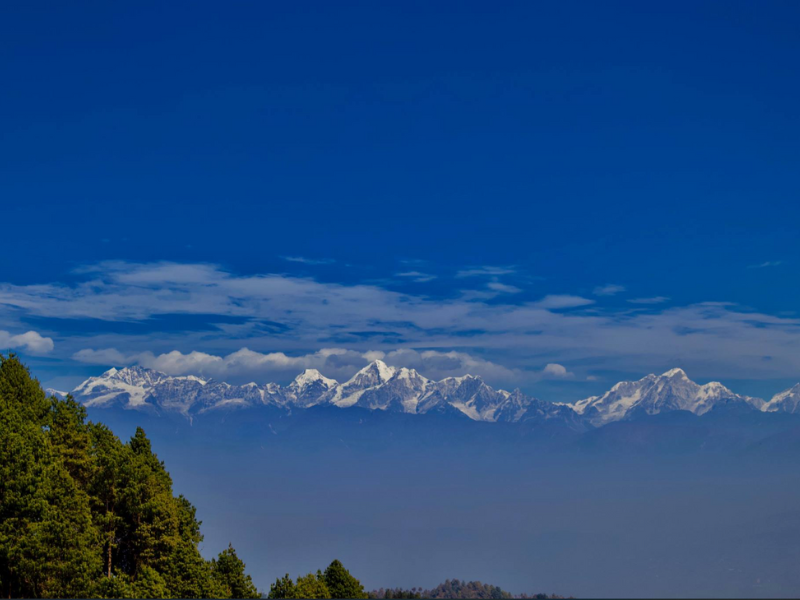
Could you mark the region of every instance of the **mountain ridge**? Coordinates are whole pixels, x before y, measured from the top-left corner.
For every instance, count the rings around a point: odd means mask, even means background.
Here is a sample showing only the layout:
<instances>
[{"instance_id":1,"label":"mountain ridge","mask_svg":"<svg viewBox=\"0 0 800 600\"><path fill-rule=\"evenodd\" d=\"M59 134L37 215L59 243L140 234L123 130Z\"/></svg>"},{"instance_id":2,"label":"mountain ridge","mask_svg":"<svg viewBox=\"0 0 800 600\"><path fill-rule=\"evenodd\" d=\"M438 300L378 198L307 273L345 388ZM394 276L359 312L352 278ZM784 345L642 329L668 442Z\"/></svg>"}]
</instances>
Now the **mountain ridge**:
<instances>
[{"instance_id":1,"label":"mountain ridge","mask_svg":"<svg viewBox=\"0 0 800 600\"><path fill-rule=\"evenodd\" d=\"M575 427L599 427L612 422L679 410L701 416L717 406L731 405L754 411L800 413L800 384L775 396L769 401L737 394L716 381L701 385L691 381L682 369L676 368L659 375L650 374L637 381L619 382L604 394L569 403L552 403L525 394L518 389L511 391L493 389L478 376L448 377L438 381L428 379L413 369L390 366L377 359L361 369L347 381L342 383L327 377L315 369L306 369L285 387L275 383L234 385L189 375L173 376L140 366L110 369L99 376L89 378L74 389L72 395L88 407L105 407L118 405L130 409L176 412L188 418L214 410L251 407L262 405L273 406L289 412L326 404L343 409L351 407L414 414L449 411L476 421L494 422L561 421ZM65 394L56 390L48 390L55 395Z\"/></svg>"}]
</instances>

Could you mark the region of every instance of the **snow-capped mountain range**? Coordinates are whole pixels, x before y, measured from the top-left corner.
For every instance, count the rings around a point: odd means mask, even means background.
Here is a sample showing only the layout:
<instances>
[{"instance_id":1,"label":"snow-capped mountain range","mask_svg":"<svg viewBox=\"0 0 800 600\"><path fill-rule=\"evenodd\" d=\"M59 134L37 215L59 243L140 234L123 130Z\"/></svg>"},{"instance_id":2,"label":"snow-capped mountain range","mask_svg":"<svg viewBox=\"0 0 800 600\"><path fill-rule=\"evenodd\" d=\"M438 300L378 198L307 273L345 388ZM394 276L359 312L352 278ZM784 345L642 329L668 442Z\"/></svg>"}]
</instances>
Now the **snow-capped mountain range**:
<instances>
[{"instance_id":1,"label":"snow-capped mountain range","mask_svg":"<svg viewBox=\"0 0 800 600\"><path fill-rule=\"evenodd\" d=\"M588 398L570 405L593 425L597 426L631 417L636 414L646 414L651 415L674 410L684 410L699 415L705 414L714 407L721 404L738 404L761 410L764 404L762 399L743 396L736 394L718 382L699 385L689 379L682 369L673 369L659 376L650 374L637 382L620 382L603 395Z\"/></svg>"},{"instance_id":2,"label":"snow-capped mountain range","mask_svg":"<svg viewBox=\"0 0 800 600\"><path fill-rule=\"evenodd\" d=\"M527 415L542 419L555 418L570 418L575 412L569 407L542 401L515 391L494 390L479 377L469 375L434 381L427 379L413 369L391 367L380 361L374 361L359 371L347 382L341 383L326 377L314 369L307 369L285 387L272 383L261 386L254 383L237 386L190 376L172 377L160 372L136 366L122 369L111 369L99 376L88 379L70 393L88 407L121 405L125 408L174 411L189 416L223 408L271 405L290 411L320 405L330 405L342 408L354 407L417 414L439 411L456 411L478 421L520 421Z\"/></svg>"},{"instance_id":3,"label":"snow-capped mountain range","mask_svg":"<svg viewBox=\"0 0 800 600\"><path fill-rule=\"evenodd\" d=\"M719 405L734 405L766 412L800 413L800 384L773 397L770 401L738 395L716 381L701 386L689 379L682 369L673 369L659 376L649 375L637 381L618 383L603 395L587 398L574 403L552 403L529 396L519 391L495 390L477 376L450 377L439 381L427 379L413 369L392 367L379 360L369 364L344 383L325 377L316 369L306 369L285 388L275 383L235 385L189 376L170 376L157 371L137 366L109 370L99 376L87 379L70 393L87 407L120 406L124 408L174 412L190 417L210 411L264 405L277 407L288 412L320 405L361 408L415 414L446 412L464 415L476 421L498 422L559 421L573 426L596 427L637 416L680 410L702 415ZM64 397L66 393L48 388L48 394Z\"/></svg>"}]
</instances>

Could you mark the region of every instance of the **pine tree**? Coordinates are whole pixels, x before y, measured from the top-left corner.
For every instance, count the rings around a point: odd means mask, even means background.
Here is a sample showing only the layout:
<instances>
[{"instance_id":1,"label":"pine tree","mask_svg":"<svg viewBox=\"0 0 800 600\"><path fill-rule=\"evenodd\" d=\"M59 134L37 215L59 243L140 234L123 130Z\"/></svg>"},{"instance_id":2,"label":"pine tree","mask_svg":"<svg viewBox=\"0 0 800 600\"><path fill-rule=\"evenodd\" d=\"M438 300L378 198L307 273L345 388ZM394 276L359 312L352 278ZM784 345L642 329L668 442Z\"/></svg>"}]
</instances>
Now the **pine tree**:
<instances>
[{"instance_id":1,"label":"pine tree","mask_svg":"<svg viewBox=\"0 0 800 600\"><path fill-rule=\"evenodd\" d=\"M295 586L295 593L293 597L299 599L328 599L332 597L325 583L323 574L319 570L316 574L310 573L303 577L298 577Z\"/></svg>"},{"instance_id":2,"label":"pine tree","mask_svg":"<svg viewBox=\"0 0 800 600\"><path fill-rule=\"evenodd\" d=\"M196 547L191 544L181 542L172 553L163 572L166 579L169 596L175 598L230 598L229 591L215 580L211 563L203 558Z\"/></svg>"},{"instance_id":3,"label":"pine tree","mask_svg":"<svg viewBox=\"0 0 800 600\"><path fill-rule=\"evenodd\" d=\"M131 589L134 598L147 599L158 599L171 597L168 592L167 584L163 576L156 570L148 566L144 566L140 570L136 579L132 584Z\"/></svg>"},{"instance_id":4,"label":"pine tree","mask_svg":"<svg viewBox=\"0 0 800 600\"><path fill-rule=\"evenodd\" d=\"M179 598L226 598L230 597L229 591L214 578L213 563L204 559L199 552L198 545L203 539L200 529L201 523L197 520L195 508L183 495L173 499L177 511L179 536L177 544L170 557L166 570L169 592L172 597Z\"/></svg>"},{"instance_id":5,"label":"pine tree","mask_svg":"<svg viewBox=\"0 0 800 600\"><path fill-rule=\"evenodd\" d=\"M121 541L120 532L123 525L123 520L118 511L118 506L122 481L122 467L127 450L121 442L105 425L92 423L89 427L93 462L92 479L89 486L92 499L94 520L101 536L103 549L103 572L107 578L111 578L116 562L117 550Z\"/></svg>"},{"instance_id":6,"label":"pine tree","mask_svg":"<svg viewBox=\"0 0 800 600\"><path fill-rule=\"evenodd\" d=\"M86 409L68 395L66 399L51 398L48 438L51 446L62 461L65 468L72 478L85 492L88 488L92 474L91 441L89 427L86 423Z\"/></svg>"},{"instance_id":7,"label":"pine tree","mask_svg":"<svg viewBox=\"0 0 800 600\"><path fill-rule=\"evenodd\" d=\"M94 551L97 546L96 530L93 526L88 496L77 484L65 467L65 463L49 442L50 420L49 403L37 382L15 356L0 356L0 585L6 597L86 596L100 567L99 557Z\"/></svg>"},{"instance_id":8,"label":"pine tree","mask_svg":"<svg viewBox=\"0 0 800 600\"><path fill-rule=\"evenodd\" d=\"M103 576L96 581L91 593L89 596L95 598L112 599L135 598L136 596L133 591L130 578L127 574L123 573L110 576Z\"/></svg>"},{"instance_id":9,"label":"pine tree","mask_svg":"<svg viewBox=\"0 0 800 600\"><path fill-rule=\"evenodd\" d=\"M135 578L143 565L153 567L162 572L167 569L170 556L178 544L178 533L179 523L177 506L172 495L171 486L172 482L161 461L153 454L150 442L143 430L139 427L127 446L130 451L126 453L122 468L123 485L120 491L120 514L123 519L124 534L127 540L120 555L123 568Z\"/></svg>"},{"instance_id":10,"label":"pine tree","mask_svg":"<svg viewBox=\"0 0 800 600\"><path fill-rule=\"evenodd\" d=\"M362 584L354 577L350 573L342 564L339 560L334 560L326 569L324 575L324 580L332 598L341 599L359 599L367 597Z\"/></svg>"},{"instance_id":11,"label":"pine tree","mask_svg":"<svg viewBox=\"0 0 800 600\"><path fill-rule=\"evenodd\" d=\"M275 583L272 584L268 596L269 599L276 599L296 598L295 584L287 572L282 578L278 578Z\"/></svg>"},{"instance_id":12,"label":"pine tree","mask_svg":"<svg viewBox=\"0 0 800 600\"><path fill-rule=\"evenodd\" d=\"M173 497L172 480L141 428L125 445L105 426L86 422L86 409L72 399L47 398L39 385L16 356L0 357L0 594L5 597L61 597L150 598L173 597L255 598L259 596L232 547L222 553L217 561L206 561L198 551L202 536L194 507L183 496Z\"/></svg>"},{"instance_id":13,"label":"pine tree","mask_svg":"<svg viewBox=\"0 0 800 600\"><path fill-rule=\"evenodd\" d=\"M227 591L227 597L238 599L247 599L260 598L260 594L253 583L251 577L245 573L245 564L237 555L232 545L227 548L212 563L212 571L214 579Z\"/></svg>"}]
</instances>

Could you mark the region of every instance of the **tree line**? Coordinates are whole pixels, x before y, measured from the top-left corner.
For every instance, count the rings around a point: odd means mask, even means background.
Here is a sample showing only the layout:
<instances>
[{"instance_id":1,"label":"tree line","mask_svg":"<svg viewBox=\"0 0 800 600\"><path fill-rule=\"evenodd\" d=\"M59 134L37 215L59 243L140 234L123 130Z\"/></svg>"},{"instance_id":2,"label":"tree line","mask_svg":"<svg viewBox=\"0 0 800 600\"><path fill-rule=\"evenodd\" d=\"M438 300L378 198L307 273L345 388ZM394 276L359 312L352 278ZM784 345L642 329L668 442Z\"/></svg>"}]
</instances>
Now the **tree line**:
<instances>
[{"instance_id":1,"label":"tree line","mask_svg":"<svg viewBox=\"0 0 800 600\"><path fill-rule=\"evenodd\" d=\"M105 598L257 598L261 597L232 545L211 561L203 559L197 547L203 538L194 507L185 497L173 495L172 481L164 465L154 453L142 428L125 444L104 425L88 422L85 408L70 397L63 400L47 396L26 368L14 354L0 357L0 592L3 597L58 598L92 597Z\"/></svg>"}]
</instances>

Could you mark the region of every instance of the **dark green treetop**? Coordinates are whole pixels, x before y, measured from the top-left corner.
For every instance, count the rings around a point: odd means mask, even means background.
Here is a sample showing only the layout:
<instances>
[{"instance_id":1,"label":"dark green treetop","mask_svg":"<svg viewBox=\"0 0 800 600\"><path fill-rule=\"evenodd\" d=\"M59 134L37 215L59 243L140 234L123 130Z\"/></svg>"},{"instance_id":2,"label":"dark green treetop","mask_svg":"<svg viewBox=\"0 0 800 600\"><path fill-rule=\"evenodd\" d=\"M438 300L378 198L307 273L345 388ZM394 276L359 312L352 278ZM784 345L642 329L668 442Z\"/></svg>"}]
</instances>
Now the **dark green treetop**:
<instances>
[{"instance_id":1,"label":"dark green treetop","mask_svg":"<svg viewBox=\"0 0 800 600\"><path fill-rule=\"evenodd\" d=\"M282 578L278 578L275 583L272 584L268 596L269 599L278 599L295 598L296 594L294 582L287 572Z\"/></svg>"},{"instance_id":2,"label":"dark green treetop","mask_svg":"<svg viewBox=\"0 0 800 600\"><path fill-rule=\"evenodd\" d=\"M246 574L244 562L238 557L233 546L229 545L227 549L223 550L216 559L212 561L212 569L213 577L226 592L229 598L245 599L260 598L260 594L254 585L250 576Z\"/></svg>"},{"instance_id":3,"label":"dark green treetop","mask_svg":"<svg viewBox=\"0 0 800 600\"><path fill-rule=\"evenodd\" d=\"M295 593L294 598L301 599L328 599L332 597L326 585L321 571L317 571L316 574L310 573L306 576L298 577L295 586Z\"/></svg>"},{"instance_id":4,"label":"dark green treetop","mask_svg":"<svg viewBox=\"0 0 800 600\"><path fill-rule=\"evenodd\" d=\"M324 580L332 598L341 599L358 599L367 598L367 595L362 584L347 570L339 560L334 560L326 569L324 573Z\"/></svg>"}]
</instances>

